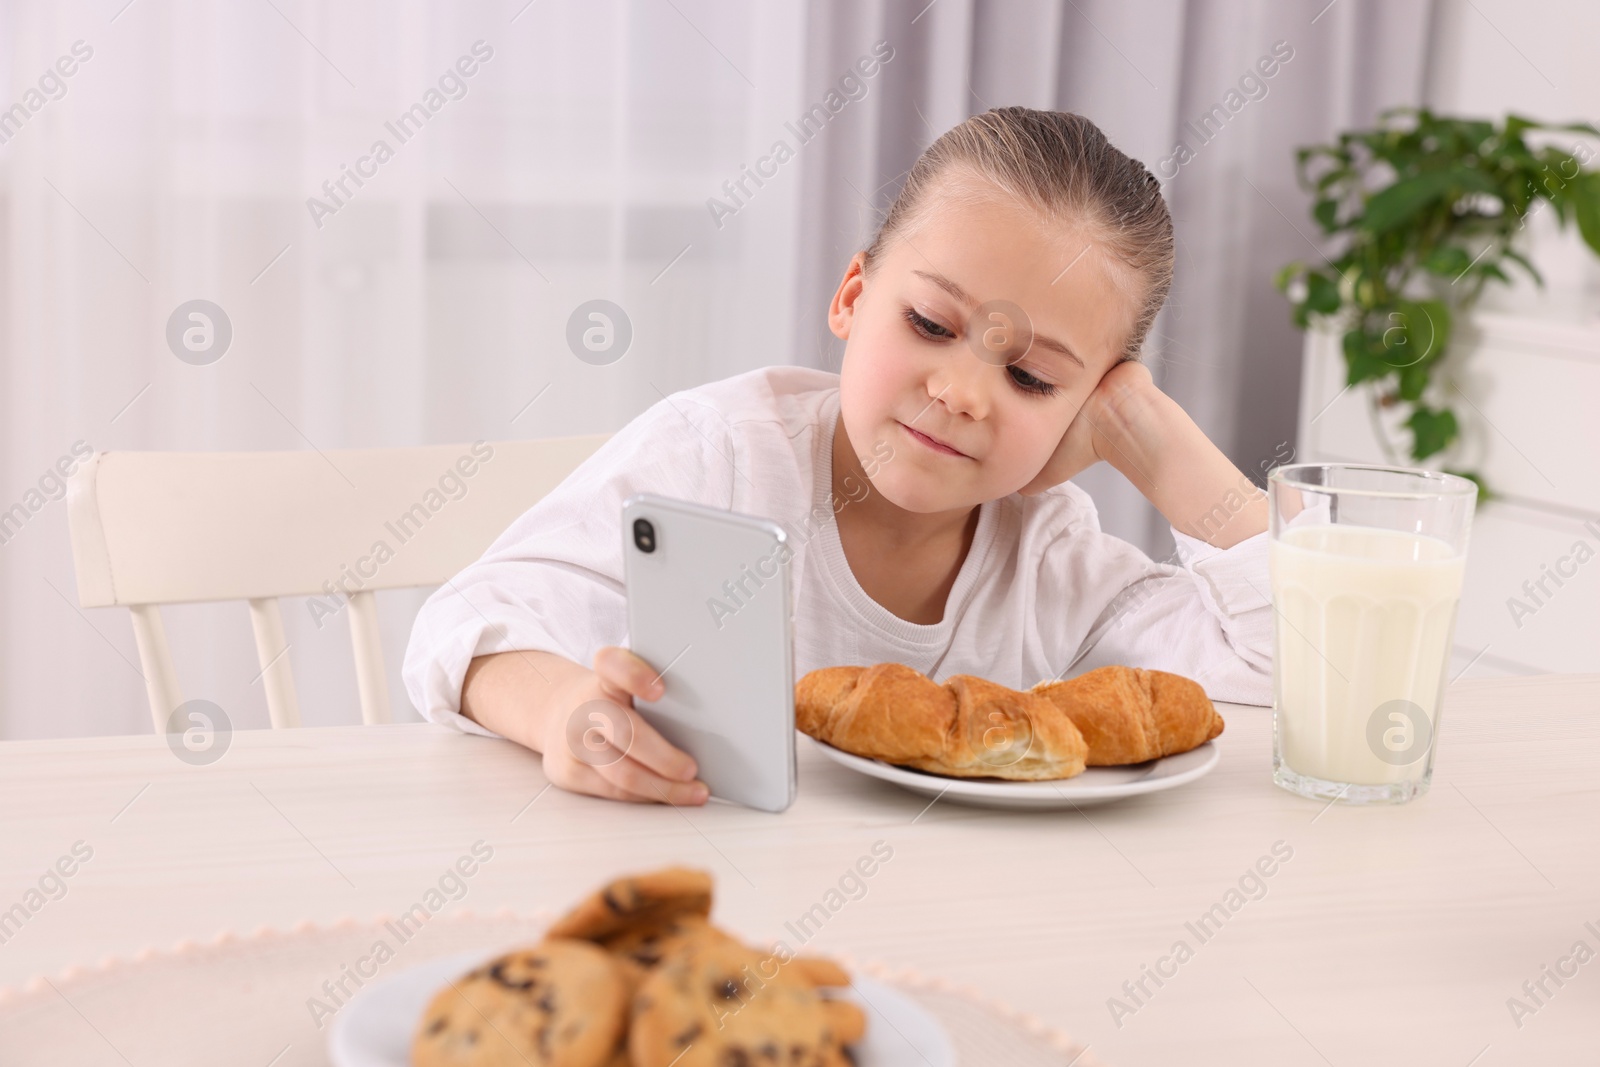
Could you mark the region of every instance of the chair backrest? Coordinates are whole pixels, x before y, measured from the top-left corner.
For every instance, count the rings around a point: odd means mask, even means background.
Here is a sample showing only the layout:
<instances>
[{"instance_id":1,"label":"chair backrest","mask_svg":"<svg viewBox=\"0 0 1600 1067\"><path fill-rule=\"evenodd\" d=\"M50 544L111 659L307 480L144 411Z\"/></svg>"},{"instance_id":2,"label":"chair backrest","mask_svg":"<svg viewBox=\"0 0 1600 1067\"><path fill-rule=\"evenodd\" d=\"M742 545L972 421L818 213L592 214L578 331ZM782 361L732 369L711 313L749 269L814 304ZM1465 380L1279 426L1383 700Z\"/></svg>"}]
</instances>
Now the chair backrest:
<instances>
[{"instance_id":1,"label":"chair backrest","mask_svg":"<svg viewBox=\"0 0 1600 1067\"><path fill-rule=\"evenodd\" d=\"M392 449L225 453L104 452L96 454L69 479L68 512L80 604L85 607L126 606L130 609L155 729L164 733L170 713L183 702L160 614L160 604L242 599L248 602L273 727L299 725L299 713L278 597L320 596L329 612L348 611L364 723L388 721L388 700L373 591L440 584L471 562L524 511L565 478L610 436L602 435Z\"/></svg>"}]
</instances>

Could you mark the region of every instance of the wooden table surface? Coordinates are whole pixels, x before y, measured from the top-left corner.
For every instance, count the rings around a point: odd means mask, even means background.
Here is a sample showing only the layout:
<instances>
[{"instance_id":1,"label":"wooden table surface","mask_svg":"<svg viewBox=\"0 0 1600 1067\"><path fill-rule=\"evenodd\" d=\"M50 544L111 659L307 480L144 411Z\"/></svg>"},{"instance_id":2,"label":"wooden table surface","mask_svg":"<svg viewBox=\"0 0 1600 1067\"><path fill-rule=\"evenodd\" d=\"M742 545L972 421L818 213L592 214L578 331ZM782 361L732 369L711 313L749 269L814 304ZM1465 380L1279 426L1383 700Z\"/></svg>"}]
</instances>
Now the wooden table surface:
<instances>
[{"instance_id":1,"label":"wooden table surface","mask_svg":"<svg viewBox=\"0 0 1600 1067\"><path fill-rule=\"evenodd\" d=\"M560 909L614 874L677 862L705 867L717 877L717 918L752 941L799 945L794 924L820 903L827 917L804 942L806 951L842 952L968 983L1073 1035L1110 1067L1177 1064L1433 1065L1455 1067L1596 1062L1600 1050L1600 675L1464 682L1449 690L1432 793L1409 805L1387 808L1324 807L1270 784L1271 711L1226 705L1221 763L1207 778L1170 792L1070 813L1004 813L933 803L833 765L802 738L800 799L780 816L721 805L679 810L618 804L547 789L537 757L514 746L425 725L239 732L216 764L186 765L156 736L0 743L0 909L12 909L79 842L92 853L0 946L0 986L187 938L402 911L480 839L494 850L450 907ZM874 846L891 854L853 896L828 894Z\"/></svg>"}]
</instances>

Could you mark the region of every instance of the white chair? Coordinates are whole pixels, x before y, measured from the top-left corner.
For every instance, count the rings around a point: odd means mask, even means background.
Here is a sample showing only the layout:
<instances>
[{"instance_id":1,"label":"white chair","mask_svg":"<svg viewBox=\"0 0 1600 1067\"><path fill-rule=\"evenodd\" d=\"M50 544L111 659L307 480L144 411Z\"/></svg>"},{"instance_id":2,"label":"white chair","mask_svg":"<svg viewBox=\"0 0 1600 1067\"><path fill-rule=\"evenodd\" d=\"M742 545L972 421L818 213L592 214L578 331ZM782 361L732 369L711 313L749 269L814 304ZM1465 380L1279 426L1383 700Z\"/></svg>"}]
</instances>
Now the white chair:
<instances>
[{"instance_id":1,"label":"white chair","mask_svg":"<svg viewBox=\"0 0 1600 1067\"><path fill-rule=\"evenodd\" d=\"M608 438L604 435L394 449L276 452L97 452L69 480L68 511L80 603L83 607L126 606L130 610L156 733L163 733L171 712L183 702L160 612L161 604L242 599L248 601L272 726L279 729L301 723L278 597L319 596L333 609L330 587L347 603L362 717L368 725L390 719L374 594L375 590L439 585L473 560L526 509L559 483Z\"/></svg>"}]
</instances>

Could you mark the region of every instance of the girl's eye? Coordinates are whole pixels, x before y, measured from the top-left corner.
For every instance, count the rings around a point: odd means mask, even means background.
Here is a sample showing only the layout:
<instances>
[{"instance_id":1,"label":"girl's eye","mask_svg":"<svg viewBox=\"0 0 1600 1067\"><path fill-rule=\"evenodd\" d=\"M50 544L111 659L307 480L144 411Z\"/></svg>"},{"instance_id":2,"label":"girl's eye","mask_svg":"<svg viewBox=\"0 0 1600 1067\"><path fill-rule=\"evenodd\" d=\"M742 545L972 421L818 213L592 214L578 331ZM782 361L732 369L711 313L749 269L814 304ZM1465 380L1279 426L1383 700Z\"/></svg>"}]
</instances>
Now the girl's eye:
<instances>
[{"instance_id":1,"label":"girl's eye","mask_svg":"<svg viewBox=\"0 0 1600 1067\"><path fill-rule=\"evenodd\" d=\"M1050 396L1055 394L1056 386L1038 379L1015 365L1010 365L1007 369L1008 373L1018 388L1027 393L1043 396Z\"/></svg>"},{"instance_id":2,"label":"girl's eye","mask_svg":"<svg viewBox=\"0 0 1600 1067\"><path fill-rule=\"evenodd\" d=\"M904 318L918 334L929 340L941 341L954 338L955 334L947 328L920 314L909 306L904 309ZM1038 379L1014 364L1005 369L1018 390L1029 395L1052 396L1058 391L1055 385Z\"/></svg>"},{"instance_id":3,"label":"girl's eye","mask_svg":"<svg viewBox=\"0 0 1600 1067\"><path fill-rule=\"evenodd\" d=\"M905 307L904 316L916 332L929 339L939 340L953 338L955 334L941 325L923 316L910 307Z\"/></svg>"}]
</instances>

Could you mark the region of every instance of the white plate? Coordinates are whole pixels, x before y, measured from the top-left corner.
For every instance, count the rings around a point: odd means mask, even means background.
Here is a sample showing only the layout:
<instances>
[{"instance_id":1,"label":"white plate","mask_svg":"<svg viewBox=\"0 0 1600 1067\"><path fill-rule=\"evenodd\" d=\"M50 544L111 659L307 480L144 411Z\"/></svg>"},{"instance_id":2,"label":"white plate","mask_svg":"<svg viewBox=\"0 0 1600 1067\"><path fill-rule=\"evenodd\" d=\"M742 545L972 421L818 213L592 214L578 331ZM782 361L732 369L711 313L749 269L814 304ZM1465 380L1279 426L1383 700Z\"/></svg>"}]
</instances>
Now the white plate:
<instances>
[{"instance_id":1,"label":"white plate","mask_svg":"<svg viewBox=\"0 0 1600 1067\"><path fill-rule=\"evenodd\" d=\"M452 955L407 969L363 989L334 1019L329 1036L329 1053L335 1067L410 1067L409 1050L421 1014L439 988L501 952L476 952ZM858 974L846 995L862 1006L868 1017L866 1037L854 1049L859 1067L956 1067L955 1050L942 1026L922 1007L897 990Z\"/></svg>"},{"instance_id":2,"label":"white plate","mask_svg":"<svg viewBox=\"0 0 1600 1067\"><path fill-rule=\"evenodd\" d=\"M854 771L898 785L917 794L980 807L1021 810L1060 810L1097 804L1177 787L1205 775L1220 759L1220 749L1209 741L1187 752L1140 764L1111 767L1091 767L1071 778L1033 782L959 778L933 774L847 753L819 741L817 745L826 756Z\"/></svg>"}]
</instances>

